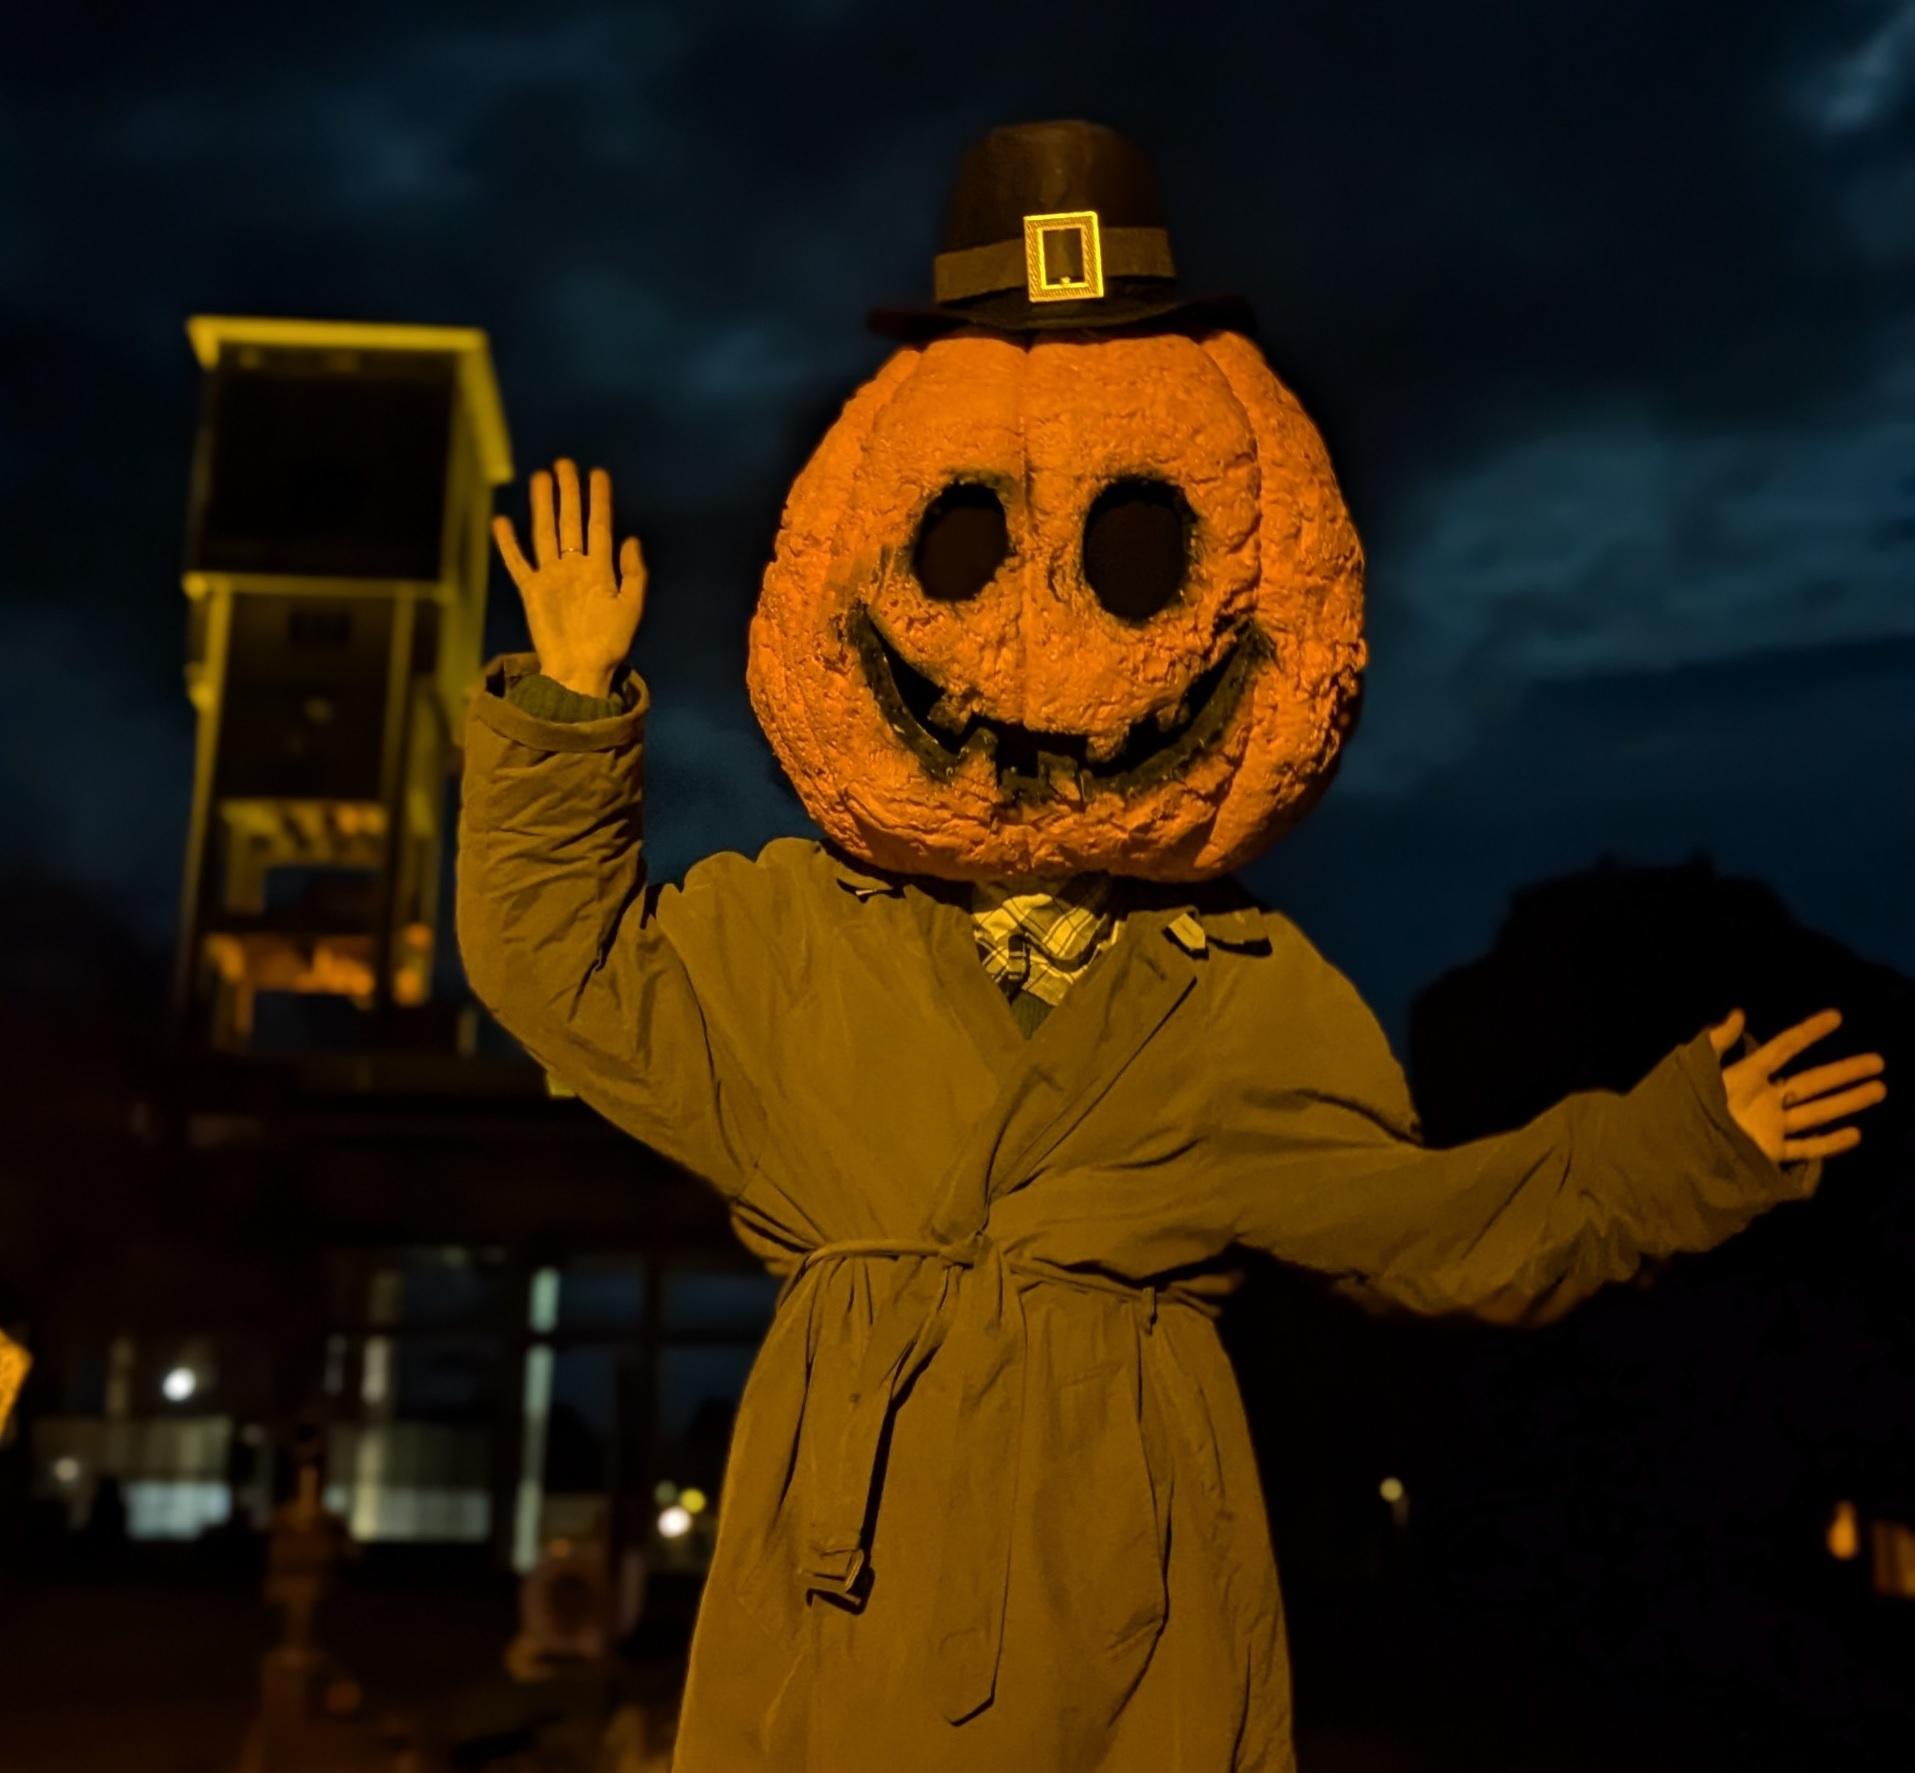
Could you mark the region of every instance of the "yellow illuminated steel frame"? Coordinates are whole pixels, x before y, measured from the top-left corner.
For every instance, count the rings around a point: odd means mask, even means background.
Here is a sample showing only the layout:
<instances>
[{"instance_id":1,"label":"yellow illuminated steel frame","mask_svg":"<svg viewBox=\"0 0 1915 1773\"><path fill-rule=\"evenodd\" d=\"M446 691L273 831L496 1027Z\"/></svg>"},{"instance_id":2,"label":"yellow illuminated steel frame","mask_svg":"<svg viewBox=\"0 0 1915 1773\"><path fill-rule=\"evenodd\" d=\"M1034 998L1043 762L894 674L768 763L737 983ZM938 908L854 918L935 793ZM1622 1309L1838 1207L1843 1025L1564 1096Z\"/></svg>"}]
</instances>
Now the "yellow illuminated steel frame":
<instances>
[{"instance_id":1,"label":"yellow illuminated steel frame","mask_svg":"<svg viewBox=\"0 0 1915 1773\"><path fill-rule=\"evenodd\" d=\"M445 355L454 361L457 398L449 434L439 578L411 580L189 571L181 579L186 596L204 609L199 656L187 669L187 693L197 713L194 795L184 871L176 996L184 1008L202 982L216 990L215 1043L244 1045L253 989L342 990L365 1001L420 1001L430 978L443 772L463 702L479 671L494 489L513 475L509 439L486 334L481 329L198 314L185 327L197 361L210 372L228 350L290 349L372 356L385 352ZM227 680L234 599L241 595L386 601L393 609L379 801L314 810L288 802L270 817L259 803L215 805L223 690ZM256 896L258 874L275 866L330 858L324 841L315 852L313 832L365 832L376 827L383 837L382 925L364 942L340 936L321 954L289 954L284 938L222 938L203 928L202 908L210 886L237 892L236 911ZM437 666L431 696L408 694L418 607L424 602L438 606ZM208 882L205 870L216 832L245 846L221 883ZM333 863L351 866L362 844L345 846ZM196 478L211 470L202 458L193 466ZM325 966L327 955L353 963Z\"/></svg>"}]
</instances>

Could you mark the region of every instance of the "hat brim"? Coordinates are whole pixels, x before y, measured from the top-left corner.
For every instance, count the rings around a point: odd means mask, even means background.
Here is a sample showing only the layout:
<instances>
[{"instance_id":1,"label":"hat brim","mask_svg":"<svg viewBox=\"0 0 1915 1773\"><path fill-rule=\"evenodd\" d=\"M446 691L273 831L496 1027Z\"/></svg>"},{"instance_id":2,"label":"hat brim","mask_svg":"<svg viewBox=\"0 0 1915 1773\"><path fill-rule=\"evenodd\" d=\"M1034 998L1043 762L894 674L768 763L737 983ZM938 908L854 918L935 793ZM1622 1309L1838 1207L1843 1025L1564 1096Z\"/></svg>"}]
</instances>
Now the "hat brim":
<instances>
[{"instance_id":1,"label":"hat brim","mask_svg":"<svg viewBox=\"0 0 1915 1773\"><path fill-rule=\"evenodd\" d=\"M1102 298L1079 301L1032 303L1023 289L1003 291L961 302L876 308L867 313L868 330L904 342L923 342L961 327L981 327L1015 335L1067 330L1126 331L1172 331L1200 327L1256 335L1255 314L1246 299L1233 293L1180 298L1148 283L1142 286L1115 281Z\"/></svg>"}]
</instances>

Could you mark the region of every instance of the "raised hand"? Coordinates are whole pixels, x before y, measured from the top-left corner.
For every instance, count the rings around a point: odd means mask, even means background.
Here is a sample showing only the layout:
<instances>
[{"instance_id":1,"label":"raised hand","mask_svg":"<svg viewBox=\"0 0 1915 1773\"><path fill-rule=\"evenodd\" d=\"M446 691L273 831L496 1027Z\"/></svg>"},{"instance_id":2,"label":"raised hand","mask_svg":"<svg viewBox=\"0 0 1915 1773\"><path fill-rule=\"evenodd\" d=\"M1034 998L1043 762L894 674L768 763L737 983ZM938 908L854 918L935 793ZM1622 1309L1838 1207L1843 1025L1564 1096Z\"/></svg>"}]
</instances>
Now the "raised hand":
<instances>
[{"instance_id":1,"label":"raised hand","mask_svg":"<svg viewBox=\"0 0 1915 1773\"><path fill-rule=\"evenodd\" d=\"M1774 1075L1783 1065L1839 1027L1842 1017L1830 1008L1782 1032L1741 1060L1724 1067L1723 1080L1730 1110L1746 1134L1775 1162L1830 1156L1860 1144L1860 1128L1844 1125L1825 1132L1810 1131L1846 1119L1884 1099L1887 1087L1878 1079L1885 1063L1878 1053L1858 1055L1784 1077ZM1709 1031L1716 1053L1725 1055L1741 1037L1746 1021L1740 1009Z\"/></svg>"},{"instance_id":2,"label":"raised hand","mask_svg":"<svg viewBox=\"0 0 1915 1773\"><path fill-rule=\"evenodd\" d=\"M582 507L578 469L570 459L559 459L552 474L536 470L530 481L530 508L536 568L524 558L509 517L496 515L491 526L500 554L521 596L541 671L575 693L597 698L609 695L615 671L628 654L643 611L647 575L638 538L627 537L614 563L611 477L602 469L591 470L589 521Z\"/></svg>"}]
</instances>

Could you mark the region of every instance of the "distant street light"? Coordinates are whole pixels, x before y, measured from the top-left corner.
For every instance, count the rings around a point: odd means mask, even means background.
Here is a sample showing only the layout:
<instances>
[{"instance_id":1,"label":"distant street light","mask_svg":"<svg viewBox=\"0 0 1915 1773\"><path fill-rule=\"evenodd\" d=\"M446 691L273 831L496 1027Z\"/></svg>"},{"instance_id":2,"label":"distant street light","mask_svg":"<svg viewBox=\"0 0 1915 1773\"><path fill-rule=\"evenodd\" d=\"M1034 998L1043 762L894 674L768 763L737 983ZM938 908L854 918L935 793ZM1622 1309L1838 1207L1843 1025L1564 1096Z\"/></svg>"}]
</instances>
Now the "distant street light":
<instances>
[{"instance_id":1,"label":"distant street light","mask_svg":"<svg viewBox=\"0 0 1915 1773\"><path fill-rule=\"evenodd\" d=\"M692 1516L684 1507L674 1504L663 1509L657 1519L658 1532L665 1538L674 1539L681 1537L690 1531L692 1524Z\"/></svg>"},{"instance_id":2,"label":"distant street light","mask_svg":"<svg viewBox=\"0 0 1915 1773\"><path fill-rule=\"evenodd\" d=\"M168 1371L162 1381L162 1393L171 1402L182 1403L188 1400L195 1394L198 1384L197 1377L191 1369L181 1366Z\"/></svg>"}]
</instances>

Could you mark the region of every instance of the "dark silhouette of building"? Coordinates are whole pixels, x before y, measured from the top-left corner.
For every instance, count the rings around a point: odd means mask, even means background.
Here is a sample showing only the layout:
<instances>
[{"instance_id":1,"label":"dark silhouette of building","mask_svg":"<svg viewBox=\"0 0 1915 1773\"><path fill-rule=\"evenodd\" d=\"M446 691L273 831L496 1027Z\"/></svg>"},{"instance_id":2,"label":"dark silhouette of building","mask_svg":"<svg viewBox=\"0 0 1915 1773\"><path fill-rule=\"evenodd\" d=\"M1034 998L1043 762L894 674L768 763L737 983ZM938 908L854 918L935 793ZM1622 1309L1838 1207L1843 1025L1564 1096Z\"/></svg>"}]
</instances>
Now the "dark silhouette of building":
<instances>
[{"instance_id":1,"label":"dark silhouette of building","mask_svg":"<svg viewBox=\"0 0 1915 1773\"><path fill-rule=\"evenodd\" d=\"M1671 1048L1740 1005L1758 1040L1833 1004L1846 1024L1797 1067L1872 1048L1887 1057L1890 1099L1862 1117L1864 1145L1830 1163L1816 1199L1775 1209L1715 1252L1670 1261L1532 1333L1367 1316L1299 1276L1270 1271L1232 1314L1230 1333L1254 1423L1283 1424L1260 1438L1288 1589L1299 1614L1299 1691L1307 1707L1312 1674L1348 1675L1348 1633L1409 1605L1422 1625L1482 1645L1482 1666L1545 1671L1552 1692L1566 1680L1607 1713L1646 1725L1710 1692L1727 1720L1793 1713L1830 1754L1907 1741L1915 1604L1871 1593L1867 1558L1831 1555L1838 1504L1891 1522L1915 1516L1915 1158L1907 1080L1915 1053L1915 983L1796 923L1771 891L1698 862L1668 869L1609 864L1519 892L1490 953L1436 981L1414 1002L1407 1067L1428 1138L1446 1145L1517 1126L1576 1089L1628 1089ZM1412 1509L1395 1585L1362 1586L1397 1536L1378 1491L1387 1476L1403 1485Z\"/></svg>"}]
</instances>

